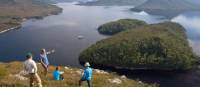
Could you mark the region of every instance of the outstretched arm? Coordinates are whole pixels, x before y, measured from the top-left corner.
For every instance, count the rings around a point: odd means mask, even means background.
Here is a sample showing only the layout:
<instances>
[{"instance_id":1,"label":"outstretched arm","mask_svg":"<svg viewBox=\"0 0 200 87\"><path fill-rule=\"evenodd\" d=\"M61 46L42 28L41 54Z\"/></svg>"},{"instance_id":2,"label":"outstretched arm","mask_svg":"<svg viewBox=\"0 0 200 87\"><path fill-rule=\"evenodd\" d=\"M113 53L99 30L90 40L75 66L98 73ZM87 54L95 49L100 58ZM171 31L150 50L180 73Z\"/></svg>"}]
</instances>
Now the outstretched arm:
<instances>
[{"instance_id":1,"label":"outstretched arm","mask_svg":"<svg viewBox=\"0 0 200 87\"><path fill-rule=\"evenodd\" d=\"M50 54L54 53L56 51L54 49L46 52L47 55Z\"/></svg>"}]
</instances>

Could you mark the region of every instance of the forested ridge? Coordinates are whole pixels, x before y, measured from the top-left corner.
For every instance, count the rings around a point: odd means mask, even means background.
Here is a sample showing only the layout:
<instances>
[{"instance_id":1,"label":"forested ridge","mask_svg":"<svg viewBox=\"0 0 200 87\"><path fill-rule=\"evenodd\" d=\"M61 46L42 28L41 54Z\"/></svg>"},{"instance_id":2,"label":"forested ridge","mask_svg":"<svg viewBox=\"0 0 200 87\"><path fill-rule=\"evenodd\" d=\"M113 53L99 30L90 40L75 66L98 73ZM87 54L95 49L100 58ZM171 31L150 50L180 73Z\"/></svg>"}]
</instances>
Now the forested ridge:
<instances>
[{"instance_id":1,"label":"forested ridge","mask_svg":"<svg viewBox=\"0 0 200 87\"><path fill-rule=\"evenodd\" d=\"M193 54L192 49L189 45L186 34L185 35L185 30L180 24L169 22L165 22L163 23L155 24L140 26L142 27L138 27L131 29L126 29L126 30L115 35L107 39L102 40L98 42L82 52L79 58L80 61L83 62L88 61L95 64L106 66L116 67L127 68L135 69L139 68L148 69L169 70L176 70L180 69L182 70L189 69L192 67L193 63L197 61L197 57ZM117 26L112 26L115 27Z\"/></svg>"}]
</instances>

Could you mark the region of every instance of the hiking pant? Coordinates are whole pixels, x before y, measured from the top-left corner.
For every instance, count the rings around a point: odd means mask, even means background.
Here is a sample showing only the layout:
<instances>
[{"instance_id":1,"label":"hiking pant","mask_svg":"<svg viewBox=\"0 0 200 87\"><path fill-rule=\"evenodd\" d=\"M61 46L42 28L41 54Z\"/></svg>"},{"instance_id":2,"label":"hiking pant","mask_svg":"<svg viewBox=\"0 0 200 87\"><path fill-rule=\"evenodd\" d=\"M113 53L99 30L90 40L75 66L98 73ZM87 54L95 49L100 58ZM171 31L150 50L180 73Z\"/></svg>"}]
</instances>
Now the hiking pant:
<instances>
[{"instance_id":1,"label":"hiking pant","mask_svg":"<svg viewBox=\"0 0 200 87\"><path fill-rule=\"evenodd\" d=\"M92 87L92 83L91 80L81 80L83 79L79 80L79 86L81 86L82 81L87 81L88 87Z\"/></svg>"},{"instance_id":2,"label":"hiking pant","mask_svg":"<svg viewBox=\"0 0 200 87\"><path fill-rule=\"evenodd\" d=\"M36 83L37 87L42 87L41 79L40 78L38 74L36 73L31 73L29 74L30 76L30 87L33 87L34 85L34 80Z\"/></svg>"},{"instance_id":3,"label":"hiking pant","mask_svg":"<svg viewBox=\"0 0 200 87\"><path fill-rule=\"evenodd\" d=\"M48 65L44 64L45 63L41 63L43 68L44 68L44 75L47 76L48 70Z\"/></svg>"}]
</instances>

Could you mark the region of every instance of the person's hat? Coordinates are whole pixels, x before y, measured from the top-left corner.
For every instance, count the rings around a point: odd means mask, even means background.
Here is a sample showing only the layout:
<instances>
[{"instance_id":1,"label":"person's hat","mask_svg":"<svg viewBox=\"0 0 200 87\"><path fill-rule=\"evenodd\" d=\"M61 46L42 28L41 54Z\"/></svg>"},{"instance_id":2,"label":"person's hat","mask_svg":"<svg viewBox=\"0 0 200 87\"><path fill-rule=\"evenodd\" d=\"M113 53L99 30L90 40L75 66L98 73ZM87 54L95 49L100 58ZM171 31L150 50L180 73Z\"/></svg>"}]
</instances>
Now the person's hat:
<instances>
[{"instance_id":1,"label":"person's hat","mask_svg":"<svg viewBox=\"0 0 200 87\"><path fill-rule=\"evenodd\" d=\"M33 56L32 53L28 52L30 53L27 53L26 57L29 58Z\"/></svg>"},{"instance_id":2,"label":"person's hat","mask_svg":"<svg viewBox=\"0 0 200 87\"><path fill-rule=\"evenodd\" d=\"M83 65L86 67L89 67L90 66L89 62L87 62Z\"/></svg>"}]
</instances>

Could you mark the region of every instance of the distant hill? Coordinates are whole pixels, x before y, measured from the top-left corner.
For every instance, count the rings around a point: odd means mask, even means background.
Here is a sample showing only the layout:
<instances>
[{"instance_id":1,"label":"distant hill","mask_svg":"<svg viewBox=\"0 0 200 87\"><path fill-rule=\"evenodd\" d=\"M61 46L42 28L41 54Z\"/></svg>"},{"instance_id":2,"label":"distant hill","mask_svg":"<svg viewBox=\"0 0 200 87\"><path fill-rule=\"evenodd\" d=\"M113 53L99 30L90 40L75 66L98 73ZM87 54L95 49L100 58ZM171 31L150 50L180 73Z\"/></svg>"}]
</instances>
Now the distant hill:
<instances>
[{"instance_id":1,"label":"distant hill","mask_svg":"<svg viewBox=\"0 0 200 87\"><path fill-rule=\"evenodd\" d=\"M46 3L51 4L55 4L61 2L74 1L76 0L32 0L36 3L39 4L43 3L41 4L48 4Z\"/></svg>"},{"instance_id":2,"label":"distant hill","mask_svg":"<svg viewBox=\"0 0 200 87\"><path fill-rule=\"evenodd\" d=\"M83 3L80 4L83 5L97 5L101 6L114 5L136 5L134 6L139 5L145 2L146 1L148 0L94 0L89 2Z\"/></svg>"},{"instance_id":3,"label":"distant hill","mask_svg":"<svg viewBox=\"0 0 200 87\"><path fill-rule=\"evenodd\" d=\"M0 33L8 31L11 28L19 27L21 24L23 18L42 18L51 14L57 14L61 12L62 12L62 8L60 8L54 5L49 4L49 3L43 1L48 1L46 0L0 0Z\"/></svg>"},{"instance_id":4,"label":"distant hill","mask_svg":"<svg viewBox=\"0 0 200 87\"><path fill-rule=\"evenodd\" d=\"M189 0L149 0L144 3L131 9L133 11L144 11L148 13L148 14L155 15L159 15L164 16L170 19L182 13L190 11L199 11L200 9L200 5L194 3L193 1L193 4L191 0L189 3Z\"/></svg>"},{"instance_id":5,"label":"distant hill","mask_svg":"<svg viewBox=\"0 0 200 87\"><path fill-rule=\"evenodd\" d=\"M32 0L35 2L33 3L42 4L53 4L65 2L69 2L80 1L86 1L84 0Z\"/></svg>"},{"instance_id":6,"label":"distant hill","mask_svg":"<svg viewBox=\"0 0 200 87\"><path fill-rule=\"evenodd\" d=\"M45 4L49 3L52 4L56 2L53 0L33 0L34 3L39 4Z\"/></svg>"},{"instance_id":7,"label":"distant hill","mask_svg":"<svg viewBox=\"0 0 200 87\"><path fill-rule=\"evenodd\" d=\"M44 3L40 2L42 3L38 2L43 0L0 0L0 16L15 16L24 18L25 17L43 16L46 16L50 14L55 14L60 13L62 9L54 5L52 5L48 3ZM46 1L48 0L44 0Z\"/></svg>"},{"instance_id":8,"label":"distant hill","mask_svg":"<svg viewBox=\"0 0 200 87\"><path fill-rule=\"evenodd\" d=\"M196 4L189 2L186 0L148 0L148 1L134 8L134 9L141 10L200 10L200 6Z\"/></svg>"},{"instance_id":9,"label":"distant hill","mask_svg":"<svg viewBox=\"0 0 200 87\"><path fill-rule=\"evenodd\" d=\"M14 0L0 0L0 4L10 4L14 3Z\"/></svg>"},{"instance_id":10,"label":"distant hill","mask_svg":"<svg viewBox=\"0 0 200 87\"><path fill-rule=\"evenodd\" d=\"M4 5L11 4L23 4L21 3L28 4L26 3L33 4L46 4L51 3L54 1L52 0L0 0L0 4Z\"/></svg>"}]
</instances>

